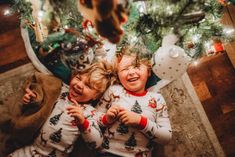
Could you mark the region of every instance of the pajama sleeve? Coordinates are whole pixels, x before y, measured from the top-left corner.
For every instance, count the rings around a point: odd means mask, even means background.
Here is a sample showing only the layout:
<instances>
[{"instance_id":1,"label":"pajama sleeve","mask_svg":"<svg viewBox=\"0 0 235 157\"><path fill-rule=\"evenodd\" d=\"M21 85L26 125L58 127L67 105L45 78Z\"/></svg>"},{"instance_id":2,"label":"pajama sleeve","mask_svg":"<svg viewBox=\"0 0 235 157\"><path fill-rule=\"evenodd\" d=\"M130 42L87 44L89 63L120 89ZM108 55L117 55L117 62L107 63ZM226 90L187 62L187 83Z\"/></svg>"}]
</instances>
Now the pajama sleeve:
<instances>
[{"instance_id":1,"label":"pajama sleeve","mask_svg":"<svg viewBox=\"0 0 235 157\"><path fill-rule=\"evenodd\" d=\"M87 116L83 124L78 126L80 130L82 137L86 143L87 143L88 147L93 149L97 148L101 146L103 140L103 136L100 129L98 124L94 117L95 117L96 112L94 108L91 110L88 111L91 113L91 114Z\"/></svg>"},{"instance_id":2,"label":"pajama sleeve","mask_svg":"<svg viewBox=\"0 0 235 157\"><path fill-rule=\"evenodd\" d=\"M107 122L106 118L106 114L107 110L111 107L112 103L112 98L111 96L113 92L112 93L112 88L108 88L105 92L103 96L101 98L99 102L96 107L97 113L97 118L96 118L98 122L98 123L101 127L105 127L109 125Z\"/></svg>"},{"instance_id":3,"label":"pajama sleeve","mask_svg":"<svg viewBox=\"0 0 235 157\"><path fill-rule=\"evenodd\" d=\"M168 143L171 140L172 134L170 122L168 115L167 108L164 98L161 95L160 97L160 101L158 102L155 117L155 121L150 121L152 120L145 118L147 117L142 116L141 119L140 125L142 129L141 130L149 139L154 141L155 142L162 144Z\"/></svg>"}]
</instances>

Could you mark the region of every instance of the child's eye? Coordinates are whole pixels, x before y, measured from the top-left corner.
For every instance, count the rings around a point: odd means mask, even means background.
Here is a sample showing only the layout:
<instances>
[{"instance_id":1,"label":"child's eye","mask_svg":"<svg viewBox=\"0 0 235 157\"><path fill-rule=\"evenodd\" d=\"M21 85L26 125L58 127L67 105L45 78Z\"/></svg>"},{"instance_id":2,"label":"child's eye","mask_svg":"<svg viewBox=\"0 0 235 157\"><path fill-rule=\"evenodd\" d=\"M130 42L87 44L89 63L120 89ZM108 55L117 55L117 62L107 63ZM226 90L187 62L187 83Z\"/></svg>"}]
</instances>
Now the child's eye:
<instances>
[{"instance_id":1,"label":"child's eye","mask_svg":"<svg viewBox=\"0 0 235 157\"><path fill-rule=\"evenodd\" d=\"M92 87L89 83L85 83L85 86L91 89L92 89Z\"/></svg>"},{"instance_id":2,"label":"child's eye","mask_svg":"<svg viewBox=\"0 0 235 157\"><path fill-rule=\"evenodd\" d=\"M88 84L84 84L89 88L90 88L92 87Z\"/></svg>"},{"instance_id":3,"label":"child's eye","mask_svg":"<svg viewBox=\"0 0 235 157\"><path fill-rule=\"evenodd\" d=\"M125 71L129 70L129 66L127 67L126 67L120 70L121 71Z\"/></svg>"},{"instance_id":4,"label":"child's eye","mask_svg":"<svg viewBox=\"0 0 235 157\"><path fill-rule=\"evenodd\" d=\"M75 78L79 80L81 80L81 77L78 75L77 74Z\"/></svg>"},{"instance_id":5,"label":"child's eye","mask_svg":"<svg viewBox=\"0 0 235 157\"><path fill-rule=\"evenodd\" d=\"M140 65L138 64L137 63L134 67L134 68L139 69L140 69Z\"/></svg>"},{"instance_id":6,"label":"child's eye","mask_svg":"<svg viewBox=\"0 0 235 157\"><path fill-rule=\"evenodd\" d=\"M120 71L125 71L129 69L127 68L125 68Z\"/></svg>"}]
</instances>

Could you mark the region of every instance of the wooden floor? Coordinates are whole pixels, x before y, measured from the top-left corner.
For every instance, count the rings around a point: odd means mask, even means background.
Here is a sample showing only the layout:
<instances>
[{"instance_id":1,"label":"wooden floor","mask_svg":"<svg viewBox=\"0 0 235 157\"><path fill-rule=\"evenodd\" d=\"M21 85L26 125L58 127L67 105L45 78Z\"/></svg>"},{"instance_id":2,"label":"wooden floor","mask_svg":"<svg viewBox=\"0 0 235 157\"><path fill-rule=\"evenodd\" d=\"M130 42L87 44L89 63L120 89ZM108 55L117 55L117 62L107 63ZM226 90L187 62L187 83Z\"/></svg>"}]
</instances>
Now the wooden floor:
<instances>
[{"instance_id":1,"label":"wooden floor","mask_svg":"<svg viewBox=\"0 0 235 157\"><path fill-rule=\"evenodd\" d=\"M20 21L17 14L13 14L6 16L4 14L7 9L9 9L10 5L8 4L0 3L0 73L1 73L8 70L18 66L29 62L29 60L26 53L23 41L21 37L20 30Z\"/></svg>"},{"instance_id":2,"label":"wooden floor","mask_svg":"<svg viewBox=\"0 0 235 157\"><path fill-rule=\"evenodd\" d=\"M188 70L189 75L196 90L202 102L204 108L211 123L214 128L220 142L224 150L228 157L235 157L235 72L226 54L225 53L217 56L212 57L203 59L199 65L195 67L191 66ZM8 4L0 3L0 73L4 72L23 64L30 62L26 54L24 44L21 37L19 27L20 23L16 14L4 16L4 11L10 7Z\"/></svg>"},{"instance_id":3,"label":"wooden floor","mask_svg":"<svg viewBox=\"0 0 235 157\"><path fill-rule=\"evenodd\" d=\"M227 156L228 157L235 157L235 70L232 65L226 53L223 53L216 56L207 57L200 60L198 66L193 66L193 65L189 67L188 72L189 76L200 99L202 103L206 113L211 123L222 146Z\"/></svg>"}]
</instances>

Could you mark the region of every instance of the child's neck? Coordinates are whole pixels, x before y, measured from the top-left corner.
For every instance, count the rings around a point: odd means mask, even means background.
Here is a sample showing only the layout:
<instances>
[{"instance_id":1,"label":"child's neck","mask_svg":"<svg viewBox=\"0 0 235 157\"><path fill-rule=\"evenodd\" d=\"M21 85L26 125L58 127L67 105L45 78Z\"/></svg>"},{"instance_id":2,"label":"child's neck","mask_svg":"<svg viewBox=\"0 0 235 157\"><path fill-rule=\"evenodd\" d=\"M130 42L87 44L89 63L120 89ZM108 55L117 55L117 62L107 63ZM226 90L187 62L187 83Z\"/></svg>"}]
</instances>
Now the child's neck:
<instances>
[{"instance_id":1,"label":"child's neck","mask_svg":"<svg viewBox=\"0 0 235 157\"><path fill-rule=\"evenodd\" d=\"M77 103L81 104L79 105L88 104L92 104L93 102L91 99L90 101L84 102L78 102L77 100ZM72 96L68 95L68 100L71 102L73 102L71 97Z\"/></svg>"},{"instance_id":2,"label":"child's neck","mask_svg":"<svg viewBox=\"0 0 235 157\"><path fill-rule=\"evenodd\" d=\"M130 90L124 89L126 90L128 94L135 96L142 97L140 96L144 96L148 93L147 92L146 90L138 92L128 91Z\"/></svg>"}]
</instances>

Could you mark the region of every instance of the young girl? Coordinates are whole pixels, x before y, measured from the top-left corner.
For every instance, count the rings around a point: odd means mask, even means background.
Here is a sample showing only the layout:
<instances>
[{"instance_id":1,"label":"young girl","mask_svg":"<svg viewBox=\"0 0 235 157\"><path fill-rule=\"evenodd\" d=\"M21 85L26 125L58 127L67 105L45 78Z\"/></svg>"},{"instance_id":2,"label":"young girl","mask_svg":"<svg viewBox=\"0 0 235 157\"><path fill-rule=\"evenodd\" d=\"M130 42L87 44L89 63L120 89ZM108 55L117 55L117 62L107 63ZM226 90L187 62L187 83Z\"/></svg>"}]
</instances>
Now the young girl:
<instances>
[{"instance_id":1,"label":"young girl","mask_svg":"<svg viewBox=\"0 0 235 157\"><path fill-rule=\"evenodd\" d=\"M99 123L106 128L104 135L104 140L102 145L102 149L97 156L102 157L113 157L117 156L134 157L150 157L153 142L157 142L163 144L168 142L171 138L171 127L167 112L167 107L162 94L146 91L145 86L150 73L150 60L144 55L137 54L138 49L123 48L121 57L117 62L117 72L121 85L116 85L110 86L101 99L100 103L97 106L97 111L101 112Z\"/></svg>"},{"instance_id":2,"label":"young girl","mask_svg":"<svg viewBox=\"0 0 235 157\"><path fill-rule=\"evenodd\" d=\"M73 145L81 134L84 140L87 144L93 148L96 148L100 146L102 142L103 137L97 124L97 122L93 117L95 113L95 109L89 103L93 100L97 99L115 79L112 75L112 68L108 65L103 62L98 62L100 63L96 63L89 68L75 75L71 80L69 87L64 84L62 87L60 95L57 100L51 113L43 125L38 136L34 141L32 145L19 149L8 156L11 157L31 157L35 156L40 157L48 156L53 157L63 157L67 156L73 150ZM37 96L28 88L23 98L24 103L29 103L31 99Z\"/></svg>"}]
</instances>

